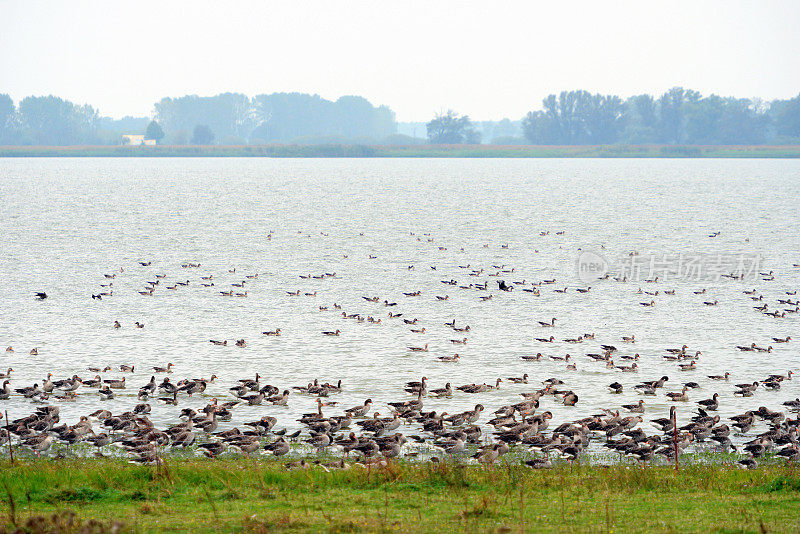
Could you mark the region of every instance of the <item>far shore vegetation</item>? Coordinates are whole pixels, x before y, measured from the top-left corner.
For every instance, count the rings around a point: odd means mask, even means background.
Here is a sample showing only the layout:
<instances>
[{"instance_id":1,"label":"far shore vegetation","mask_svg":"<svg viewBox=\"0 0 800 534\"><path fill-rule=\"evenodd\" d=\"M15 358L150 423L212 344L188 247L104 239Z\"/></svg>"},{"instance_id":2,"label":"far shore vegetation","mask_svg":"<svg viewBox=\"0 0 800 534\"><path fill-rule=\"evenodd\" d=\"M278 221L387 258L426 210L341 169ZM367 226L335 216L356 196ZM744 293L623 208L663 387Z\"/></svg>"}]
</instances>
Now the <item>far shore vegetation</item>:
<instances>
[{"instance_id":1,"label":"far shore vegetation","mask_svg":"<svg viewBox=\"0 0 800 534\"><path fill-rule=\"evenodd\" d=\"M542 532L800 532L800 472L796 463L777 462L751 470L738 469L735 465L688 464L676 471L672 466L642 467L634 463L603 466L561 463L551 469L533 470L516 461L489 467L450 461L440 463L395 461L377 469L354 466L344 470L311 464L307 467L289 471L281 461L258 459L170 459L160 466L137 466L118 459L86 459L0 460L0 532L261 532L484 532L507 533Z\"/></svg>"},{"instance_id":2,"label":"far shore vegetation","mask_svg":"<svg viewBox=\"0 0 800 534\"><path fill-rule=\"evenodd\" d=\"M271 145L182 145L126 146L0 146L0 157L262 157L285 158L340 158L344 157L367 158L800 158L800 145L771 146L767 145L733 146L643 145L590 145L568 146L506 145L416 145L404 146L329 144L313 145L291 144L275 144Z\"/></svg>"},{"instance_id":3,"label":"far shore vegetation","mask_svg":"<svg viewBox=\"0 0 800 534\"><path fill-rule=\"evenodd\" d=\"M676 86L661 94L624 96L569 89L532 102L523 116L478 120L450 109L432 110L428 121L400 122L388 105L375 105L362 96L347 95L331 100L307 93L275 93L250 96L239 93L225 93L212 96L187 95L161 98L145 116L106 117L90 104L75 103L56 96L27 96L16 102L7 94L0 94L0 146L86 146L88 151L99 145L158 145L181 146L186 151L198 150L190 145L222 146L227 153L237 150L246 156L244 146L327 145L370 146L375 153L397 155L399 146L405 146L404 154L434 155L440 148L422 149L423 145L470 145L471 154L480 156L475 146L515 146L525 154L555 150L529 147L575 147L578 153L608 154L641 152L647 154L669 152L660 145L671 146L676 154L686 154L685 146L697 146L703 154L715 147L728 155L742 146L763 146L767 152L773 146L800 145L800 95L786 99L739 98L702 93ZM256 151L321 153L329 148L252 148ZM510 147L501 149L509 154L516 154ZM349 148L354 153L364 148Z\"/></svg>"}]
</instances>

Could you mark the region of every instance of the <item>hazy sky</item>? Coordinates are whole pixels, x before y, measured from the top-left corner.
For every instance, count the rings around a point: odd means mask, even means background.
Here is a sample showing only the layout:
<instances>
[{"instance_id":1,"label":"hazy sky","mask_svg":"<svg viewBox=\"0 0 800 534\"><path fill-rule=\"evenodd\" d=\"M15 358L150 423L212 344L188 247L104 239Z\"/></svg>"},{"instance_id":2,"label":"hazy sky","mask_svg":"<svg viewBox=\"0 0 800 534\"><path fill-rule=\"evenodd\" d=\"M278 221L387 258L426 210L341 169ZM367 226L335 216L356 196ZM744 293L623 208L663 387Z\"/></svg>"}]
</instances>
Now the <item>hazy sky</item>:
<instances>
[{"instance_id":1,"label":"hazy sky","mask_svg":"<svg viewBox=\"0 0 800 534\"><path fill-rule=\"evenodd\" d=\"M251 95L284 91L316 93L331 100L347 94L362 95L375 104L389 104L400 121L428 120L436 111L450 107L477 120L521 117L530 109L539 109L546 94L570 88L617 94L659 93L676 85L725 96L785 98L800 94L800 0L706 1L494 1L235 1L203 0L66 1L0 0L0 93L8 92L16 102L26 95L52 94L97 107L104 116L150 115L153 103L165 96L210 95L230 91Z\"/></svg>"}]
</instances>

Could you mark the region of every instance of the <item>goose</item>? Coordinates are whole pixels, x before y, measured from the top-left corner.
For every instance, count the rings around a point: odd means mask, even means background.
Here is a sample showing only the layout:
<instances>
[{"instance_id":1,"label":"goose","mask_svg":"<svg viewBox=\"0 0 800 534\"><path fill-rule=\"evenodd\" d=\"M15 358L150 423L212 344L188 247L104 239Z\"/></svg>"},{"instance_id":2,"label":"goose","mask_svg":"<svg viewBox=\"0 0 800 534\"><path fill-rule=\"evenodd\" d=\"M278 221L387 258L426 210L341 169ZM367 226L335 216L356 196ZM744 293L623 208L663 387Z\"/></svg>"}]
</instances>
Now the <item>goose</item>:
<instances>
[{"instance_id":1,"label":"goose","mask_svg":"<svg viewBox=\"0 0 800 534\"><path fill-rule=\"evenodd\" d=\"M621 394L623 391L623 385L618 382L614 382L608 386L610 392L616 394Z\"/></svg>"},{"instance_id":2,"label":"goose","mask_svg":"<svg viewBox=\"0 0 800 534\"><path fill-rule=\"evenodd\" d=\"M167 393L172 393L177 391L177 386L171 383L169 378L164 378L160 385L159 384L158 389L163 391Z\"/></svg>"},{"instance_id":3,"label":"goose","mask_svg":"<svg viewBox=\"0 0 800 534\"><path fill-rule=\"evenodd\" d=\"M340 334L340 330L338 329L334 331L323 331L322 334L326 336L339 336Z\"/></svg>"},{"instance_id":4,"label":"goose","mask_svg":"<svg viewBox=\"0 0 800 534\"><path fill-rule=\"evenodd\" d=\"M757 468L758 466L757 462L753 456L749 457L737 462L741 469L753 470Z\"/></svg>"},{"instance_id":5,"label":"goose","mask_svg":"<svg viewBox=\"0 0 800 534\"><path fill-rule=\"evenodd\" d=\"M373 403L371 399L366 399L363 405L359 405L345 410L345 412L351 417L364 417L369 411Z\"/></svg>"},{"instance_id":6,"label":"goose","mask_svg":"<svg viewBox=\"0 0 800 534\"><path fill-rule=\"evenodd\" d=\"M471 326L467 325L466 326L462 328L456 327L452 327L454 331L459 332L468 332L470 331L470 327Z\"/></svg>"},{"instance_id":7,"label":"goose","mask_svg":"<svg viewBox=\"0 0 800 534\"><path fill-rule=\"evenodd\" d=\"M14 370L13 368L9 367L5 373L0 373L0 379L5 379L10 378L11 374Z\"/></svg>"},{"instance_id":8,"label":"goose","mask_svg":"<svg viewBox=\"0 0 800 534\"><path fill-rule=\"evenodd\" d=\"M274 426L277 422L277 418L270 416L262 416L259 420L245 423L245 425L259 430L260 433L265 433L270 431Z\"/></svg>"},{"instance_id":9,"label":"goose","mask_svg":"<svg viewBox=\"0 0 800 534\"><path fill-rule=\"evenodd\" d=\"M266 400L274 405L286 406L288 402L288 399L290 395L290 390L286 389L279 395L275 395L267 398Z\"/></svg>"},{"instance_id":10,"label":"goose","mask_svg":"<svg viewBox=\"0 0 800 534\"><path fill-rule=\"evenodd\" d=\"M418 347L410 346L409 345L408 350L412 352L428 352L428 345L427 343L422 347Z\"/></svg>"},{"instance_id":11,"label":"goose","mask_svg":"<svg viewBox=\"0 0 800 534\"><path fill-rule=\"evenodd\" d=\"M666 352L674 354L684 354L686 350L688 347L688 345L683 345L680 349L670 348L665 349Z\"/></svg>"},{"instance_id":12,"label":"goose","mask_svg":"<svg viewBox=\"0 0 800 534\"><path fill-rule=\"evenodd\" d=\"M538 321L538 322L541 327L554 327L557 319L553 317L550 322L548 322Z\"/></svg>"},{"instance_id":13,"label":"goose","mask_svg":"<svg viewBox=\"0 0 800 534\"><path fill-rule=\"evenodd\" d=\"M725 372L725 374L723 375L709 375L708 378L712 380L721 381L726 381L728 380L730 376L730 372Z\"/></svg>"},{"instance_id":14,"label":"goose","mask_svg":"<svg viewBox=\"0 0 800 534\"><path fill-rule=\"evenodd\" d=\"M753 343L749 346L736 346L737 349L741 351L755 351L756 345L757 344Z\"/></svg>"},{"instance_id":15,"label":"goose","mask_svg":"<svg viewBox=\"0 0 800 534\"><path fill-rule=\"evenodd\" d=\"M777 343L787 343L792 339L790 338L792 337L788 336L784 338L777 338L773 337L772 340Z\"/></svg>"},{"instance_id":16,"label":"goose","mask_svg":"<svg viewBox=\"0 0 800 534\"><path fill-rule=\"evenodd\" d=\"M134 372L134 367L136 366L129 366L124 364L119 366L119 368L121 372Z\"/></svg>"},{"instance_id":17,"label":"goose","mask_svg":"<svg viewBox=\"0 0 800 534\"><path fill-rule=\"evenodd\" d=\"M689 364L679 364L678 367L679 367L681 371L688 371L695 370L696 368L696 360L692 360Z\"/></svg>"},{"instance_id":18,"label":"goose","mask_svg":"<svg viewBox=\"0 0 800 534\"><path fill-rule=\"evenodd\" d=\"M10 382L8 379L3 382L3 386L1 390L0 388L0 400L7 400L10 398L11 392L10 388L8 386Z\"/></svg>"},{"instance_id":19,"label":"goose","mask_svg":"<svg viewBox=\"0 0 800 534\"><path fill-rule=\"evenodd\" d=\"M120 325L119 321L115 320L113 326L116 330L117 329L121 328L121 323Z\"/></svg>"},{"instance_id":20,"label":"goose","mask_svg":"<svg viewBox=\"0 0 800 534\"><path fill-rule=\"evenodd\" d=\"M235 344L238 347L244 347L246 346L246 342L244 339L240 339L236 341Z\"/></svg>"},{"instance_id":21,"label":"goose","mask_svg":"<svg viewBox=\"0 0 800 534\"><path fill-rule=\"evenodd\" d=\"M139 329L143 329L145 324L138 321L134 323L134 326Z\"/></svg>"},{"instance_id":22,"label":"goose","mask_svg":"<svg viewBox=\"0 0 800 534\"><path fill-rule=\"evenodd\" d=\"M635 335L630 335L632 336L622 336L622 340L627 343L634 343L635 341Z\"/></svg>"},{"instance_id":23,"label":"goose","mask_svg":"<svg viewBox=\"0 0 800 534\"><path fill-rule=\"evenodd\" d=\"M107 386L103 388L98 390L98 393L100 397L100 400L104 401L106 400L110 400L114 398L114 392Z\"/></svg>"},{"instance_id":24,"label":"goose","mask_svg":"<svg viewBox=\"0 0 800 534\"><path fill-rule=\"evenodd\" d=\"M31 355L38 355L38 348L34 347L36 348L30 349L32 350L28 353Z\"/></svg>"},{"instance_id":25,"label":"goose","mask_svg":"<svg viewBox=\"0 0 800 534\"><path fill-rule=\"evenodd\" d=\"M773 374L769 375L768 379L780 382L784 380L791 380L794 373L790 370L791 371L788 371L787 375L781 375Z\"/></svg>"},{"instance_id":26,"label":"goose","mask_svg":"<svg viewBox=\"0 0 800 534\"><path fill-rule=\"evenodd\" d=\"M53 441L53 436L48 434L39 434L28 438L23 441L22 445L36 452L38 456L50 449Z\"/></svg>"},{"instance_id":27,"label":"goose","mask_svg":"<svg viewBox=\"0 0 800 534\"><path fill-rule=\"evenodd\" d=\"M681 393L671 392L667 392L666 395L671 401L676 402L682 401L683 402L690 400L686 393L688 389L686 386L684 386Z\"/></svg>"},{"instance_id":28,"label":"goose","mask_svg":"<svg viewBox=\"0 0 800 534\"><path fill-rule=\"evenodd\" d=\"M409 330L413 333L425 333L426 331L426 329L424 327L420 329L411 329Z\"/></svg>"},{"instance_id":29,"label":"goose","mask_svg":"<svg viewBox=\"0 0 800 534\"><path fill-rule=\"evenodd\" d=\"M125 384L126 378L124 377L121 379L104 379L104 383L109 387L113 389L125 389Z\"/></svg>"},{"instance_id":30,"label":"goose","mask_svg":"<svg viewBox=\"0 0 800 534\"><path fill-rule=\"evenodd\" d=\"M111 439L107 433L104 432L102 433L87 437L86 440L97 448L101 448L110 444L111 443Z\"/></svg>"},{"instance_id":31,"label":"goose","mask_svg":"<svg viewBox=\"0 0 800 534\"><path fill-rule=\"evenodd\" d=\"M632 413L645 413L644 403L645 404L643 400L639 400L637 404L622 405L622 407Z\"/></svg>"},{"instance_id":32,"label":"goose","mask_svg":"<svg viewBox=\"0 0 800 534\"><path fill-rule=\"evenodd\" d=\"M545 338L534 338L536 341L546 343L550 343L554 342L555 338L552 335L549 339Z\"/></svg>"},{"instance_id":33,"label":"goose","mask_svg":"<svg viewBox=\"0 0 800 534\"><path fill-rule=\"evenodd\" d=\"M742 384L736 384L736 388L738 388L738 390L734 392L735 395L750 396L757 388L760 382L756 381L751 384L744 383Z\"/></svg>"},{"instance_id":34,"label":"goose","mask_svg":"<svg viewBox=\"0 0 800 534\"><path fill-rule=\"evenodd\" d=\"M272 336L280 336L282 331L280 330L282 329L278 328L272 331L268 331L262 332L263 335Z\"/></svg>"},{"instance_id":35,"label":"goose","mask_svg":"<svg viewBox=\"0 0 800 534\"><path fill-rule=\"evenodd\" d=\"M523 460L522 463L527 466L533 469L548 469L552 468L552 464L550 458L545 457L543 458L535 458L531 460Z\"/></svg>"},{"instance_id":36,"label":"goose","mask_svg":"<svg viewBox=\"0 0 800 534\"><path fill-rule=\"evenodd\" d=\"M704 301L704 305L711 306L715 306L719 303L718 302L716 299L713 301Z\"/></svg>"},{"instance_id":37,"label":"goose","mask_svg":"<svg viewBox=\"0 0 800 534\"><path fill-rule=\"evenodd\" d=\"M427 377L423 376L420 381L410 381L405 384L405 390L409 392L416 393L420 390L426 388L427 381Z\"/></svg>"},{"instance_id":38,"label":"goose","mask_svg":"<svg viewBox=\"0 0 800 534\"><path fill-rule=\"evenodd\" d=\"M96 373L110 371L111 367L109 366L104 367L106 368L101 369L97 367L88 367L87 369L88 371Z\"/></svg>"},{"instance_id":39,"label":"goose","mask_svg":"<svg viewBox=\"0 0 800 534\"><path fill-rule=\"evenodd\" d=\"M276 441L268 444L264 446L264 449L272 454L277 457L282 456L286 454L290 451L290 445L283 437L279 437Z\"/></svg>"},{"instance_id":40,"label":"goose","mask_svg":"<svg viewBox=\"0 0 800 534\"><path fill-rule=\"evenodd\" d=\"M501 384L503 379L499 378L496 380L496 384L494 386L490 385L487 385L486 388L489 389L499 389L500 382Z\"/></svg>"},{"instance_id":41,"label":"goose","mask_svg":"<svg viewBox=\"0 0 800 534\"><path fill-rule=\"evenodd\" d=\"M265 395L262 393L242 397L243 400L247 401L248 405L261 405L264 399Z\"/></svg>"},{"instance_id":42,"label":"goose","mask_svg":"<svg viewBox=\"0 0 800 534\"><path fill-rule=\"evenodd\" d=\"M510 382L515 383L527 384L529 375L525 372L522 377L510 377L506 379L510 381Z\"/></svg>"},{"instance_id":43,"label":"goose","mask_svg":"<svg viewBox=\"0 0 800 534\"><path fill-rule=\"evenodd\" d=\"M455 344L459 344L463 345L467 343L467 338L463 338L463 340L451 339L451 343Z\"/></svg>"},{"instance_id":44,"label":"goose","mask_svg":"<svg viewBox=\"0 0 800 534\"><path fill-rule=\"evenodd\" d=\"M452 438L450 438L443 442L438 442L437 446L442 449L448 454L459 454L465 452L465 445L466 435L462 430L454 434Z\"/></svg>"},{"instance_id":45,"label":"goose","mask_svg":"<svg viewBox=\"0 0 800 534\"><path fill-rule=\"evenodd\" d=\"M448 397L452 396L452 392L451 383L447 382L444 388L439 388L428 391L429 396L438 397Z\"/></svg>"},{"instance_id":46,"label":"goose","mask_svg":"<svg viewBox=\"0 0 800 534\"><path fill-rule=\"evenodd\" d=\"M623 372L637 372L638 370L638 365L635 361L631 366L614 366L618 369Z\"/></svg>"},{"instance_id":47,"label":"goose","mask_svg":"<svg viewBox=\"0 0 800 534\"><path fill-rule=\"evenodd\" d=\"M211 343L218 346L226 346L227 344L227 340L222 341L216 340L209 340L210 342Z\"/></svg>"},{"instance_id":48,"label":"goose","mask_svg":"<svg viewBox=\"0 0 800 534\"><path fill-rule=\"evenodd\" d=\"M457 353L452 356L441 356L437 357L438 360L444 362L457 362L460 358L460 357Z\"/></svg>"},{"instance_id":49,"label":"goose","mask_svg":"<svg viewBox=\"0 0 800 534\"><path fill-rule=\"evenodd\" d=\"M708 410L717 410L719 404L718 399L719 395L718 393L714 393L711 399L706 399L698 401L698 403L703 409Z\"/></svg>"},{"instance_id":50,"label":"goose","mask_svg":"<svg viewBox=\"0 0 800 534\"><path fill-rule=\"evenodd\" d=\"M644 303L640 302L641 307L642 306L649 307L653 307L655 303L654 304L654 300L652 300L648 303Z\"/></svg>"},{"instance_id":51,"label":"goose","mask_svg":"<svg viewBox=\"0 0 800 534\"><path fill-rule=\"evenodd\" d=\"M577 404L578 400L578 395L571 391L567 391L564 395L562 399L564 406L573 406Z\"/></svg>"},{"instance_id":52,"label":"goose","mask_svg":"<svg viewBox=\"0 0 800 534\"><path fill-rule=\"evenodd\" d=\"M674 430L675 426L676 416L676 407L671 405L668 418L658 418L651 421L651 423L665 433Z\"/></svg>"},{"instance_id":53,"label":"goose","mask_svg":"<svg viewBox=\"0 0 800 534\"><path fill-rule=\"evenodd\" d=\"M540 352L535 355L523 355L522 354L521 359L528 361L539 361L541 360L543 356Z\"/></svg>"},{"instance_id":54,"label":"goose","mask_svg":"<svg viewBox=\"0 0 800 534\"><path fill-rule=\"evenodd\" d=\"M159 367L157 366L153 367L154 372L159 373L172 373L172 367L174 367L174 363L168 363L166 367Z\"/></svg>"},{"instance_id":55,"label":"goose","mask_svg":"<svg viewBox=\"0 0 800 534\"><path fill-rule=\"evenodd\" d=\"M33 386L29 387L18 388L13 391L22 394L26 398L31 398L42 393L39 387L37 382Z\"/></svg>"}]
</instances>

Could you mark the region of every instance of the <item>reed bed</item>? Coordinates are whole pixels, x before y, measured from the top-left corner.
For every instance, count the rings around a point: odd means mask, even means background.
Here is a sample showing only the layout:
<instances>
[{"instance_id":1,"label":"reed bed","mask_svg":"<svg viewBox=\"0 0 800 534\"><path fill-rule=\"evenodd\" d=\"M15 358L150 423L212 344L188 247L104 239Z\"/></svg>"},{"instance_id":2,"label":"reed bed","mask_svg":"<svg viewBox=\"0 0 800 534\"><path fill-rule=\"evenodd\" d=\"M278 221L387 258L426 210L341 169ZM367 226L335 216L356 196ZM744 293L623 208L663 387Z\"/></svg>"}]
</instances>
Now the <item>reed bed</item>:
<instances>
[{"instance_id":1,"label":"reed bed","mask_svg":"<svg viewBox=\"0 0 800 534\"><path fill-rule=\"evenodd\" d=\"M421 145L399 146L375 145L218 145L208 146L186 145L136 146L0 146L0 157L276 157L309 157L313 158L356 157L364 158L383 157L478 158L796 158L800 157L800 146L789 145L785 146L754 145L750 146L684 146L662 145L592 145L570 146L494 145Z\"/></svg>"}]
</instances>

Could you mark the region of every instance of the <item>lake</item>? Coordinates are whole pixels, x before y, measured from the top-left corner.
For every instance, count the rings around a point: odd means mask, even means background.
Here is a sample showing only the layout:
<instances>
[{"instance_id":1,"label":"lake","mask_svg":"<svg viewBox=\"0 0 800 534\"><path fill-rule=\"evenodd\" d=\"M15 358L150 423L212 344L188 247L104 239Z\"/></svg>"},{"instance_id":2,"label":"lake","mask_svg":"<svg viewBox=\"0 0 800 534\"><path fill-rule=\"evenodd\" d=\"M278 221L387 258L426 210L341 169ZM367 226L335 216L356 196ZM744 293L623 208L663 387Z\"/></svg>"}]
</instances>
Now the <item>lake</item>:
<instances>
[{"instance_id":1,"label":"lake","mask_svg":"<svg viewBox=\"0 0 800 534\"><path fill-rule=\"evenodd\" d=\"M800 396L799 380L783 381L780 391L757 390L752 398L733 397L734 385L799 370L797 312L776 319L753 308L768 303L767 311L796 308L782 303L800 284L800 160L566 159L462 159L36 158L0 160L0 289L0 343L16 350L3 355L2 370L13 366L11 388L41 383L45 376L92 378L86 367L113 367L103 377L127 378L128 387L104 403L91 388L80 388L75 402L58 402L63 423L103 407L115 413L133 409L137 388L149 381L152 367L174 363L171 379L220 377L201 396L181 397L178 407L152 401L151 419L159 426L177 422L181 407L201 408L213 397L231 401L230 386L257 373L281 390L318 380L344 384L327 416L372 398L382 416L390 413L387 401L410 400L402 384L427 376L430 388L505 380L496 391L425 400L425 408L452 413L484 404L484 424L498 407L523 400L518 394L540 388L543 380L556 376L580 396L576 407L561 406L555 397L543 397L539 411L552 410L555 425L645 399L647 419L666 417L671 404L662 391L680 391L680 384L694 380L701 387L688 391L692 402L719 392L722 418L764 405L778 411L783 401ZM299 429L298 416L315 410L315 398L293 394L287 406L239 406L225 429L268 414L278 417L276 428ZM627 281L589 280L579 274L579 261L587 251L616 266L633 257L651 267L624 275ZM724 267L747 265L745 280L652 269L651 263L673 267L687 258ZM639 353L638 373L622 373L584 355L601 352L600 344L616 345L615 364L631 365L619 357ZM683 372L664 358L666 347L702 351L695 371ZM11 419L32 413L32 402L16 395L0 404ZM666 375L671 379L655 398L638 395L632 386ZM381 319L380 325L341 318L342 311ZM679 419L686 422L697 405L677 402ZM151 297L139 294L158 274L165 275ZM775 350L766 354L735 349L752 343ZM577 371L547 357L570 354ZM610 395L606 386L615 380L624 386L622 395ZM593 332L596 339L574 344L562 341ZM498 291L498 281L519 282L513 292ZM557 282L538 286L539 296L521 290L553 278ZM460 363L441 363L436 357L460 354ZM707 375L732 374L730 382L713 382ZM505 379L529 374L529 384L514 384ZM520 358L540 351L546 358L538 363ZM443 324L452 321L471 330L462 334ZM406 347L427 345L429 352L412 353ZM118 371L121 364L136 365L133 374ZM245 298L221 296L228 291L247 292ZM90 297L111 288L114 294L98 300ZM228 340L228 346L214 346L209 339ZM661 272L658 282L644 282L654 272ZM554 329L538 325L557 317ZM48 293L46 301L33 298L39 290ZM280 327L281 337L261 335ZM758 303L742 291L755 289ZM779 344L771 340L788 336L792 342ZM166 290L178 280L190 284ZM333 277L300 279L332 272ZM553 335L553 344L535 341ZM338 328L340 336L321 335ZM473 288L487 281L486 292ZM450 342L467 337L465 346Z\"/></svg>"}]
</instances>

